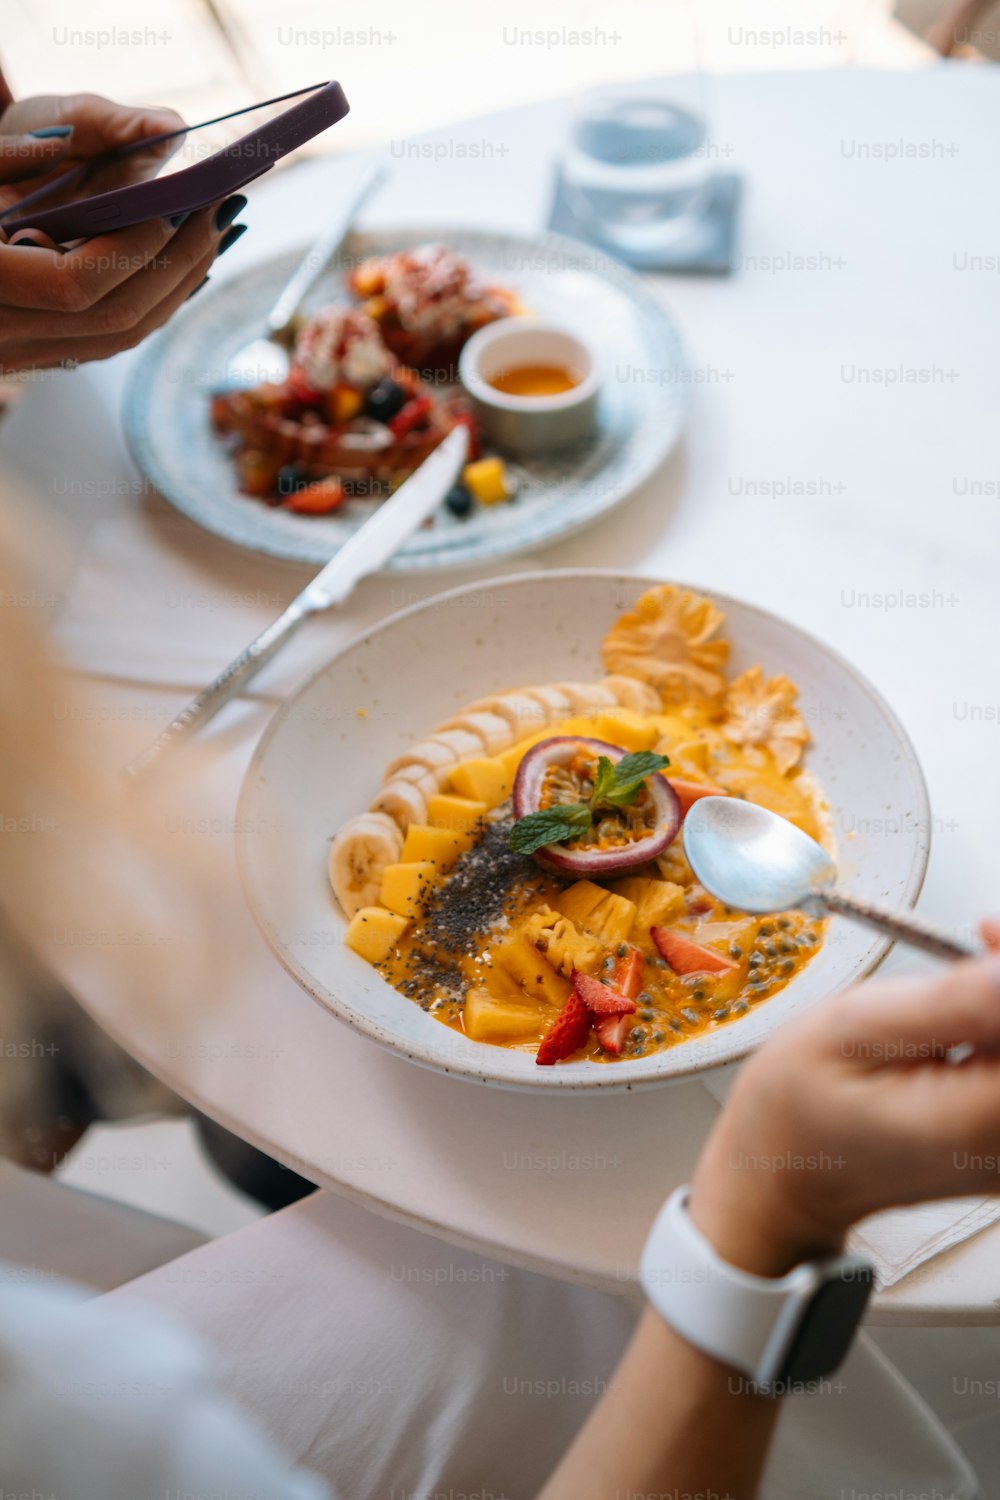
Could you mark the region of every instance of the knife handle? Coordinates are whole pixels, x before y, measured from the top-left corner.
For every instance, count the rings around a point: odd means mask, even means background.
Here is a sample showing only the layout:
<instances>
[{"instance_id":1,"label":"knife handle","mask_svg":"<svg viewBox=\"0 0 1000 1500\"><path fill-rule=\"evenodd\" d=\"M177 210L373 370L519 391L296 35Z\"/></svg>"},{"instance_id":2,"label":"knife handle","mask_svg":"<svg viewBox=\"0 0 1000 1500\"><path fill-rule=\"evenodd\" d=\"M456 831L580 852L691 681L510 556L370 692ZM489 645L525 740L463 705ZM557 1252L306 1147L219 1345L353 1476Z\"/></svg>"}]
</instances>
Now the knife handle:
<instances>
[{"instance_id":1,"label":"knife handle","mask_svg":"<svg viewBox=\"0 0 1000 1500\"><path fill-rule=\"evenodd\" d=\"M181 742L207 722L264 667L312 612L297 599L273 622L204 689L182 710L152 744L125 767L126 774L134 778L144 774L158 761L163 751Z\"/></svg>"}]
</instances>

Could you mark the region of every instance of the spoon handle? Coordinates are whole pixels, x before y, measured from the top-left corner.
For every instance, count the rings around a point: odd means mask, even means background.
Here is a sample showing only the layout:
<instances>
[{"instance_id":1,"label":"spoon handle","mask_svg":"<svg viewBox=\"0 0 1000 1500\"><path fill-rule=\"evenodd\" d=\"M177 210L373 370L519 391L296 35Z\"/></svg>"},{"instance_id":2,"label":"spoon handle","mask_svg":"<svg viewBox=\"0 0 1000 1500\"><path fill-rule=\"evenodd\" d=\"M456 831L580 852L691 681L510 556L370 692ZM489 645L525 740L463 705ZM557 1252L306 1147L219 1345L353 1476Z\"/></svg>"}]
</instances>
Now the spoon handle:
<instances>
[{"instance_id":1,"label":"spoon handle","mask_svg":"<svg viewBox=\"0 0 1000 1500\"><path fill-rule=\"evenodd\" d=\"M872 903L850 897L835 889L826 889L820 893L820 901L829 910L855 919L888 935L894 939L938 957L951 960L975 957L977 952L972 946L955 940L938 928L912 914L901 914Z\"/></svg>"}]
</instances>

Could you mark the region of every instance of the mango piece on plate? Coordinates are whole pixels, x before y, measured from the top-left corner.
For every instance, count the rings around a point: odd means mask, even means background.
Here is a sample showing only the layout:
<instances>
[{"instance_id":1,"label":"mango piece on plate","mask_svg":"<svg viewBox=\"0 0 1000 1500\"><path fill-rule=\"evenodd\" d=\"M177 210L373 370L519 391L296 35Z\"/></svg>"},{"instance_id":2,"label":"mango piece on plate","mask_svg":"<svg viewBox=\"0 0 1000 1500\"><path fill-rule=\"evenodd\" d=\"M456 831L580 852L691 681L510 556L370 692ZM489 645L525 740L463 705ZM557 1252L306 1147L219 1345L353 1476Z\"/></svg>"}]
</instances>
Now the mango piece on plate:
<instances>
[{"instance_id":1,"label":"mango piece on plate","mask_svg":"<svg viewBox=\"0 0 1000 1500\"><path fill-rule=\"evenodd\" d=\"M556 1014L554 1008L531 1003L513 1004L498 1000L483 987L472 987L467 994L464 1007L464 1023L466 1034L473 1040L487 1042L536 1039L540 1041Z\"/></svg>"},{"instance_id":2,"label":"mango piece on plate","mask_svg":"<svg viewBox=\"0 0 1000 1500\"><path fill-rule=\"evenodd\" d=\"M391 912L409 918L415 915L434 882L438 867L428 859L406 863L402 862L388 865L383 874L380 896L381 904Z\"/></svg>"},{"instance_id":3,"label":"mango piece on plate","mask_svg":"<svg viewBox=\"0 0 1000 1500\"><path fill-rule=\"evenodd\" d=\"M408 918L381 907L367 907L359 910L352 919L345 934L345 944L370 963L375 964L387 958L408 926Z\"/></svg>"},{"instance_id":4,"label":"mango piece on plate","mask_svg":"<svg viewBox=\"0 0 1000 1500\"><path fill-rule=\"evenodd\" d=\"M501 459L497 457L488 457L471 462L464 467L462 477L464 482L480 504L489 505L508 499L510 494L505 467Z\"/></svg>"},{"instance_id":5,"label":"mango piece on plate","mask_svg":"<svg viewBox=\"0 0 1000 1500\"><path fill-rule=\"evenodd\" d=\"M617 708L594 716L598 729L596 737L622 747L629 751L649 750L660 736L656 727L648 717L626 708Z\"/></svg>"},{"instance_id":6,"label":"mango piece on plate","mask_svg":"<svg viewBox=\"0 0 1000 1500\"><path fill-rule=\"evenodd\" d=\"M607 893L604 888L588 880L580 880L573 884L551 903L554 909L580 926L585 918L604 898Z\"/></svg>"},{"instance_id":7,"label":"mango piece on plate","mask_svg":"<svg viewBox=\"0 0 1000 1500\"><path fill-rule=\"evenodd\" d=\"M600 949L589 935L581 932L570 918L544 905L519 922L519 930L528 942L547 958L550 964L566 978L570 978L575 967L590 975L595 972L601 956Z\"/></svg>"},{"instance_id":8,"label":"mango piece on plate","mask_svg":"<svg viewBox=\"0 0 1000 1500\"><path fill-rule=\"evenodd\" d=\"M407 830L399 863L431 862L440 870L446 870L455 861L461 852L471 846L473 840L471 835L458 833L449 829L433 827L428 824L411 824Z\"/></svg>"},{"instance_id":9,"label":"mango piece on plate","mask_svg":"<svg viewBox=\"0 0 1000 1500\"><path fill-rule=\"evenodd\" d=\"M449 784L460 796L485 803L488 809L499 805L510 793L513 777L497 758L478 757L459 762L452 770L449 777Z\"/></svg>"},{"instance_id":10,"label":"mango piece on plate","mask_svg":"<svg viewBox=\"0 0 1000 1500\"><path fill-rule=\"evenodd\" d=\"M444 793L436 793L427 799L428 821L431 826L450 830L460 834L474 832L489 809L487 803L483 801Z\"/></svg>"},{"instance_id":11,"label":"mango piece on plate","mask_svg":"<svg viewBox=\"0 0 1000 1500\"><path fill-rule=\"evenodd\" d=\"M542 731L533 732L498 755L494 758L509 776L512 785L521 762L528 749L544 740L555 736L560 732L558 728L554 726Z\"/></svg>"}]
</instances>

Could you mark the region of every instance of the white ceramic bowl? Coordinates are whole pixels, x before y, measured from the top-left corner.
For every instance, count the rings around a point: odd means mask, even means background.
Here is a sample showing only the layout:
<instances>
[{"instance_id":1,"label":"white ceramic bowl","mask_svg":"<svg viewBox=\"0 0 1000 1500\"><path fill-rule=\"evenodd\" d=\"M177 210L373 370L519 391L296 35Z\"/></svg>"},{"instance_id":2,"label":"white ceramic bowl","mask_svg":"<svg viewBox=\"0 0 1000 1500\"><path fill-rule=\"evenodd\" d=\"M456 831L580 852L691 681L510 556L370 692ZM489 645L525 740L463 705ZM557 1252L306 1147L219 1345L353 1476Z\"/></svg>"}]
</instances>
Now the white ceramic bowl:
<instances>
[{"instance_id":1,"label":"white ceramic bowl","mask_svg":"<svg viewBox=\"0 0 1000 1500\"><path fill-rule=\"evenodd\" d=\"M499 320L479 330L464 346L459 362L459 378L470 397L482 432L503 452L520 457L543 455L559 451L588 437L596 426L600 380L598 360L588 345L575 334L558 325L526 316ZM581 379L566 392L541 396L512 395L498 390L491 382L499 374L528 365L551 365L580 372Z\"/></svg>"},{"instance_id":2,"label":"white ceramic bowl","mask_svg":"<svg viewBox=\"0 0 1000 1500\"><path fill-rule=\"evenodd\" d=\"M606 1064L579 1062L538 1069L532 1055L473 1042L452 1032L388 985L367 963L342 945L345 922L330 892L326 872L329 838L345 820L368 805L387 761L470 700L519 685L598 676L600 638L653 580L597 570L567 570L505 577L449 591L398 613L344 648L277 713L258 747L242 787L237 828L238 858L250 909L280 961L305 989L344 1023L417 1063L484 1083L544 1091L635 1089L697 1074L745 1055L795 1012L870 972L887 952L888 942L861 927L834 918L822 949L782 992L720 1029L647 1057ZM774 614L712 593L726 614L733 675L759 661L768 673L787 672L800 686L800 706L815 736L806 761L828 793L845 888L858 896L906 908L920 891L928 853L929 810L923 777L906 733L874 688L833 650Z\"/></svg>"}]
</instances>

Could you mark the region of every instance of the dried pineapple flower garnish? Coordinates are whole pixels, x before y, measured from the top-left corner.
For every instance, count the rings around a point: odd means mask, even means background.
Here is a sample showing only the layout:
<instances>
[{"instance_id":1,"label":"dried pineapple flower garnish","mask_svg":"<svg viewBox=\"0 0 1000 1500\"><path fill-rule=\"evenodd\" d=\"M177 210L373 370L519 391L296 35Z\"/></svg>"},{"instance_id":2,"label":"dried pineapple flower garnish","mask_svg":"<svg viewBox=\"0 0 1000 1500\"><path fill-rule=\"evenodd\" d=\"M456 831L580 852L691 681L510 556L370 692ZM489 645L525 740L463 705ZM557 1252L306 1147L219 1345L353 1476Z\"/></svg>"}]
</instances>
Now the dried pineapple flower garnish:
<instances>
[{"instance_id":1,"label":"dried pineapple flower garnish","mask_svg":"<svg viewBox=\"0 0 1000 1500\"><path fill-rule=\"evenodd\" d=\"M797 691L795 684L784 674L765 680L760 666L753 666L732 682L726 691L725 706L726 717L722 727L723 736L736 745L762 745L771 752L779 772L786 773L797 764L810 734L802 715L795 706Z\"/></svg>"},{"instance_id":2,"label":"dried pineapple flower garnish","mask_svg":"<svg viewBox=\"0 0 1000 1500\"><path fill-rule=\"evenodd\" d=\"M728 641L711 639L724 622L724 615L710 600L668 583L649 589L637 602L634 609L622 615L605 637L602 654L606 672L639 678L658 689L665 705L695 696L718 698L726 688L723 671L729 652Z\"/></svg>"}]
</instances>

